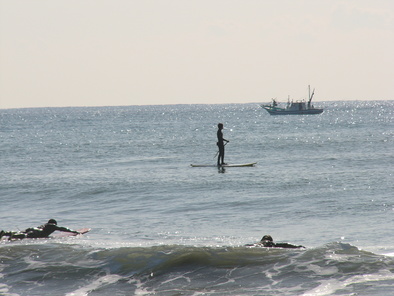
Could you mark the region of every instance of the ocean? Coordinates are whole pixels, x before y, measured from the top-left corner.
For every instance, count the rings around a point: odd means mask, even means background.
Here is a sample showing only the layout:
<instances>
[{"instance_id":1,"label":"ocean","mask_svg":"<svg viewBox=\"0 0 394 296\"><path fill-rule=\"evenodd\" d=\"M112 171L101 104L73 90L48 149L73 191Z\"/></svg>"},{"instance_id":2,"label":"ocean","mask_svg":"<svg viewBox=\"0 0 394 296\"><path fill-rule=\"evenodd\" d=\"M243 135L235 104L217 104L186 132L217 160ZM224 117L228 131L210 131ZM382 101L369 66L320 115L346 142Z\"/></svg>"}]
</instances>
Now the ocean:
<instances>
[{"instance_id":1,"label":"ocean","mask_svg":"<svg viewBox=\"0 0 394 296\"><path fill-rule=\"evenodd\" d=\"M183 105L0 109L0 229L17 231L43 224L53 217L59 225L73 229L92 228L87 234L69 237L0 242L0 295L100 296L105 295L341 295L394 295L394 177L394 101L329 101L314 103L325 109L321 115L271 116L257 104ZM223 136L230 141L226 146L225 160L228 164L257 162L257 166L219 169L215 167L191 167L190 164L215 164L217 125L220 121L224 125ZM306 249L279 249L244 246L260 240L264 234L270 234L275 241L303 245Z\"/></svg>"}]
</instances>

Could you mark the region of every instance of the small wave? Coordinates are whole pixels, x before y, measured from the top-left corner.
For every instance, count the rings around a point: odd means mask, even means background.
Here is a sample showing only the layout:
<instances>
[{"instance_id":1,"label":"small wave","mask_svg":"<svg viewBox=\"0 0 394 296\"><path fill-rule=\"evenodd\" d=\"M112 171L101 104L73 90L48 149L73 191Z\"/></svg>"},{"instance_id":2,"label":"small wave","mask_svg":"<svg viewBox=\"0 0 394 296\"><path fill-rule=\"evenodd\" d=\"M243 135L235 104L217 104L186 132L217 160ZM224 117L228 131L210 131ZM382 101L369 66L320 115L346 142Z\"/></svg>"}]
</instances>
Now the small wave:
<instances>
[{"instance_id":1,"label":"small wave","mask_svg":"<svg viewBox=\"0 0 394 296\"><path fill-rule=\"evenodd\" d=\"M94 254L94 258L103 261L107 261L113 272L125 274L163 273L182 268L212 267L213 268L232 268L240 266L246 266L259 265L276 262L289 256L289 251L282 249L255 248L237 247L199 247L172 245L165 245L146 248L142 247L126 247L99 251Z\"/></svg>"},{"instance_id":2,"label":"small wave","mask_svg":"<svg viewBox=\"0 0 394 296\"><path fill-rule=\"evenodd\" d=\"M253 295L262 290L268 291L266 295L331 295L340 291L356 291L362 289L366 283L374 289L383 286L386 292L394 288L394 259L362 250L352 245L340 243L331 243L320 247L303 250L295 249L253 248L244 246L232 247L205 247L174 245L166 245L146 247L118 247L109 249L75 244L41 243L39 244L8 244L0 246L0 273L4 284L3 288L10 294L27 295L23 292L28 290L35 295L49 295L41 291L57 291L51 295L87 295L93 292L98 295L108 295L112 290L119 294L130 293L170 295L178 294L191 295L202 293L216 295L224 295L230 292L245 295Z\"/></svg>"}]
</instances>

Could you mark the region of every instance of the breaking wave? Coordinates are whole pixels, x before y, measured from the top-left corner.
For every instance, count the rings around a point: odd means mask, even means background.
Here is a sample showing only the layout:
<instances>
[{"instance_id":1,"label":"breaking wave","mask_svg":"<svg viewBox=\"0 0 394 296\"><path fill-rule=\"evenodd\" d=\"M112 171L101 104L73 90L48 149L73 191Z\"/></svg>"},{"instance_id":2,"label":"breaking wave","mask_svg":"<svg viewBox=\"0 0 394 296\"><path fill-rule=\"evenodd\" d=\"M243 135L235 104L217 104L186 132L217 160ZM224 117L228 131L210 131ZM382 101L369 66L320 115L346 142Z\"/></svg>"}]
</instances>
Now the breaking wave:
<instances>
[{"instance_id":1,"label":"breaking wave","mask_svg":"<svg viewBox=\"0 0 394 296\"><path fill-rule=\"evenodd\" d=\"M306 250L274 249L251 247L200 247L176 245L166 245L147 247L119 247L106 249L75 244L38 244L0 244L0 276L3 283L0 287L0 294L5 295L145 295L225 295L230 293L237 295L330 295L347 295L369 290L366 295L387 295L394 292L394 258L363 251L352 245L340 243L331 243L321 247Z\"/></svg>"}]
</instances>

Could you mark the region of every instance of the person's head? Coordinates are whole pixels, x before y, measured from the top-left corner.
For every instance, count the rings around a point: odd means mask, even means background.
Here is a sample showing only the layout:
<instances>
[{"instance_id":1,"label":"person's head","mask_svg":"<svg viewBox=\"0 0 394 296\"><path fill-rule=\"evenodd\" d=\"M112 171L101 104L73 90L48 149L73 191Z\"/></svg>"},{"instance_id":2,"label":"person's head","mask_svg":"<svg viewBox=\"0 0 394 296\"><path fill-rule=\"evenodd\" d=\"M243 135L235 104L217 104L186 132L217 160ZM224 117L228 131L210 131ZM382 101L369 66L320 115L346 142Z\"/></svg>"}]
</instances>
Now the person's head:
<instances>
[{"instance_id":1,"label":"person's head","mask_svg":"<svg viewBox=\"0 0 394 296\"><path fill-rule=\"evenodd\" d=\"M219 123L218 126L219 129L223 129L223 124L221 123Z\"/></svg>"},{"instance_id":2,"label":"person's head","mask_svg":"<svg viewBox=\"0 0 394 296\"><path fill-rule=\"evenodd\" d=\"M271 241L272 243L273 239L271 236L272 235L264 235L262 239L260 240L263 241Z\"/></svg>"},{"instance_id":3,"label":"person's head","mask_svg":"<svg viewBox=\"0 0 394 296\"><path fill-rule=\"evenodd\" d=\"M49 221L48 219L48 224L53 224L57 225L57 221L54 219L50 219Z\"/></svg>"}]
</instances>

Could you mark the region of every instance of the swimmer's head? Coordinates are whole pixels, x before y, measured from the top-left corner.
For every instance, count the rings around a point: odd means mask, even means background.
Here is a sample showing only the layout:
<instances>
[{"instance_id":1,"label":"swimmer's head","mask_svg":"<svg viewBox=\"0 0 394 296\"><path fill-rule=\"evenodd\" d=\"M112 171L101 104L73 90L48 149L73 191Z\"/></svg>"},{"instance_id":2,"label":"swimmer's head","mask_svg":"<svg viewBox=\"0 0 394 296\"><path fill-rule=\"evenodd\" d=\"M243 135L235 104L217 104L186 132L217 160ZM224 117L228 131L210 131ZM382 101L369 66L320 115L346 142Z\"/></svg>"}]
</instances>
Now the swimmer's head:
<instances>
[{"instance_id":1,"label":"swimmer's head","mask_svg":"<svg viewBox=\"0 0 394 296\"><path fill-rule=\"evenodd\" d=\"M272 243L273 239L271 236L272 235L264 235L262 239L260 240L263 241L271 241Z\"/></svg>"}]
</instances>

